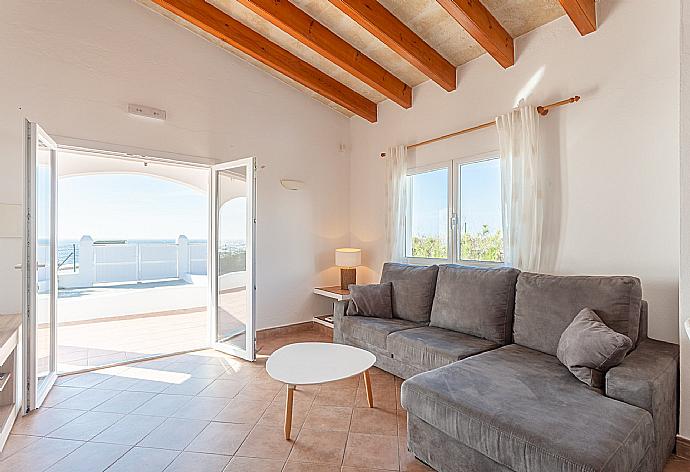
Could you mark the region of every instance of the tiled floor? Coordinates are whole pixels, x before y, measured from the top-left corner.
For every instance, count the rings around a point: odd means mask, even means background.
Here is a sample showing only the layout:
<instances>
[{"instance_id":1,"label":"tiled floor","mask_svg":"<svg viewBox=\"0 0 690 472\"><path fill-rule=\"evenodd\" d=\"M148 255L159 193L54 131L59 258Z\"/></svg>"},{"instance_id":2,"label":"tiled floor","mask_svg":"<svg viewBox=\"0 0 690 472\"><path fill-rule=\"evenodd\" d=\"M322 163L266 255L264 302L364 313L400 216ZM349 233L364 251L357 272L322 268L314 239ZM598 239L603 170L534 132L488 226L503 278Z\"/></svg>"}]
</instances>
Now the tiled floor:
<instances>
[{"instance_id":1,"label":"tiled floor","mask_svg":"<svg viewBox=\"0 0 690 472\"><path fill-rule=\"evenodd\" d=\"M0 458L0 471L70 471L200 472L209 471L357 472L380 470L424 471L429 469L407 452L405 414L399 403L400 380L377 369L372 374L375 408L367 408L363 382L356 378L316 387L298 387L295 393L292 441L283 439L285 388L265 373L265 355L285 343L324 339L312 331L276 339L262 348L263 357L253 364L212 351L205 351L61 378L39 411L19 419ZM690 463L673 458L664 472L690 471Z\"/></svg>"}]
</instances>

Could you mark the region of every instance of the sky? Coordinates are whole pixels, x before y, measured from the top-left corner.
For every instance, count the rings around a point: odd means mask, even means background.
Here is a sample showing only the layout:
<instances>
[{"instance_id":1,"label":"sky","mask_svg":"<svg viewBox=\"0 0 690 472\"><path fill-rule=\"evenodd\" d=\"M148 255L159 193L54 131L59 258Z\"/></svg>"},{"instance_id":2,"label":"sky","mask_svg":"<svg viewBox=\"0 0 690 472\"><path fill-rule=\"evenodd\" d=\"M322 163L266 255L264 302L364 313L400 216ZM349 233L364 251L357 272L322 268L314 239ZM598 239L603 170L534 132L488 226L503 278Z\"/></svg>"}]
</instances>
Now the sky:
<instances>
[{"instance_id":1,"label":"sky","mask_svg":"<svg viewBox=\"0 0 690 472\"><path fill-rule=\"evenodd\" d=\"M461 228L473 233L479 232L484 224L488 224L491 232L501 229L501 215L500 164L498 159L463 165L460 176L460 199L461 203L459 221ZM413 235L438 236L445 238L447 235L448 169L437 170L415 175L412 190L413 208L412 225Z\"/></svg>"},{"instance_id":2,"label":"sky","mask_svg":"<svg viewBox=\"0 0 690 472\"><path fill-rule=\"evenodd\" d=\"M96 240L111 239L139 240L144 239L159 239L174 240L182 233L191 239L207 239L208 232L207 195L197 190L181 184L144 175L126 174L96 174L61 178L59 184L58 215L58 237L59 241L80 239L84 235L89 235ZM242 221L241 225L222 225L221 239L244 239L245 199L237 198L225 204L222 211L223 221Z\"/></svg>"}]
</instances>

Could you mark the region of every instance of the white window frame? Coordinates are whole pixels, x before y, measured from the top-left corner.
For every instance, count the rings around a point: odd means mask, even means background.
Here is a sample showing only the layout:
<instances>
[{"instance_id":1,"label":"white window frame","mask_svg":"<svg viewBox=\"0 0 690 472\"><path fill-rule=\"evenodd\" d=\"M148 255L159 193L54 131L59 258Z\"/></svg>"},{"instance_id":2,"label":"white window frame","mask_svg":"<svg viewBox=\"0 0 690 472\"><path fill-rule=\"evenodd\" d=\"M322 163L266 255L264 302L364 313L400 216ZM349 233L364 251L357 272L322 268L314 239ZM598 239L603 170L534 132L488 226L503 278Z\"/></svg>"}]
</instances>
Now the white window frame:
<instances>
[{"instance_id":1,"label":"white window frame","mask_svg":"<svg viewBox=\"0 0 690 472\"><path fill-rule=\"evenodd\" d=\"M458 222L460 218L461 203L460 198L461 172L460 167L464 165L487 161L501 158L498 149L478 154L463 156L450 160L412 168L408 169L407 175L408 177L436 170L444 169L448 170L448 216L447 220L448 248L448 257L444 259L406 256L411 245L411 225L407 223L411 221L413 192L411 186L408 190L408 201L406 219L405 251L407 263L419 265L444 264L453 263L481 267L499 267L506 266L505 262L466 260L460 259L460 237L458 229Z\"/></svg>"},{"instance_id":2,"label":"white window frame","mask_svg":"<svg viewBox=\"0 0 690 472\"><path fill-rule=\"evenodd\" d=\"M447 259L407 256L412 244L412 229L410 224L412 217L412 205L413 193L411 185L408 188L408 201L405 219L405 258L408 263L420 265L429 265L443 263L451 263L454 257L453 250L453 241L454 237L451 233L451 228L450 224L453 206L453 194L452 190L453 184L453 161L442 162L408 169L407 173L407 177L443 169L447 170L448 178L447 225L447 241L448 255Z\"/></svg>"}]
</instances>

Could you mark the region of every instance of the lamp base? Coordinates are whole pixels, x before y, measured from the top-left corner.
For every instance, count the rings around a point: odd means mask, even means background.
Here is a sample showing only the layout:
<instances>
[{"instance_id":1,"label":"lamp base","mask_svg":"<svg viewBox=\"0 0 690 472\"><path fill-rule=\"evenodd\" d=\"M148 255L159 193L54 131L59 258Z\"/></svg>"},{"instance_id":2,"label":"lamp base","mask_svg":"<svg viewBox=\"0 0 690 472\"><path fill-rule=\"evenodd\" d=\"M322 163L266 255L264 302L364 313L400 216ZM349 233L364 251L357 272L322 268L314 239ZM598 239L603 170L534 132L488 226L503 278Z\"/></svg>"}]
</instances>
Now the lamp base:
<instances>
[{"instance_id":1,"label":"lamp base","mask_svg":"<svg viewBox=\"0 0 690 472\"><path fill-rule=\"evenodd\" d=\"M348 290L350 284L356 284L356 268L340 268L341 280L341 290Z\"/></svg>"}]
</instances>

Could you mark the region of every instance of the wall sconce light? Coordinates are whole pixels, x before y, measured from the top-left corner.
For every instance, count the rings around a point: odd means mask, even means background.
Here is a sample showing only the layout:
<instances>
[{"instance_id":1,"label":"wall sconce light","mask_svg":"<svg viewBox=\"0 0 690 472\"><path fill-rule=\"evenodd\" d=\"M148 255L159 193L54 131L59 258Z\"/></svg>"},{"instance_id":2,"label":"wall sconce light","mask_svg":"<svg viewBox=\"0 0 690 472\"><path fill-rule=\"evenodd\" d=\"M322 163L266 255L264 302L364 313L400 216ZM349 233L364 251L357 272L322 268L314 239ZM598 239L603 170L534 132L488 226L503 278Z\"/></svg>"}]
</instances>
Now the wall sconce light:
<instances>
[{"instance_id":1,"label":"wall sconce light","mask_svg":"<svg viewBox=\"0 0 690 472\"><path fill-rule=\"evenodd\" d=\"M304 186L304 181L285 179L281 179L280 181L282 186L286 189L289 190L294 191L301 190Z\"/></svg>"}]
</instances>

